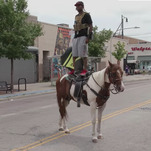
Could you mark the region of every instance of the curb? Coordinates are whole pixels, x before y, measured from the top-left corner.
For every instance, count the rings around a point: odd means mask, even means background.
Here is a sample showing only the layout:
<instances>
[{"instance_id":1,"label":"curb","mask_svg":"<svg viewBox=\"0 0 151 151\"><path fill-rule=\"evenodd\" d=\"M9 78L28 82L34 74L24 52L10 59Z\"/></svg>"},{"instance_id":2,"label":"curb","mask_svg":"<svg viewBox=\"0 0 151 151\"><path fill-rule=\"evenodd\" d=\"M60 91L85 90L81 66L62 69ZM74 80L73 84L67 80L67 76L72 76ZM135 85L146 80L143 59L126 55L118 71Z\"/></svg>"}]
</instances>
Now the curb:
<instances>
[{"instance_id":1,"label":"curb","mask_svg":"<svg viewBox=\"0 0 151 151\"><path fill-rule=\"evenodd\" d=\"M145 79L141 78L143 79L139 78L141 79L132 79L128 80L124 79L123 82L129 82L136 81L134 82L139 81L151 80L151 78L143 78Z\"/></svg>"},{"instance_id":2,"label":"curb","mask_svg":"<svg viewBox=\"0 0 151 151\"><path fill-rule=\"evenodd\" d=\"M25 96L38 95L42 94L53 93L57 91L54 89L50 89L48 90L44 90L36 91L26 92L15 94L8 94L0 96L0 101L2 101L8 99L16 98Z\"/></svg>"},{"instance_id":3,"label":"curb","mask_svg":"<svg viewBox=\"0 0 151 151\"><path fill-rule=\"evenodd\" d=\"M9 99L17 98L30 96L35 95L45 94L50 93L55 93L56 91L56 89L48 89L46 90L32 91L31 92L27 91L29 92L24 92L16 94L10 94L3 95L1 96L0 94L0 101L3 101ZM138 79L132 79L128 80L124 79L123 81L124 83L128 83L140 81L151 80L151 78L147 77L149 78L146 78L142 79L144 78L140 79L142 78Z\"/></svg>"}]
</instances>

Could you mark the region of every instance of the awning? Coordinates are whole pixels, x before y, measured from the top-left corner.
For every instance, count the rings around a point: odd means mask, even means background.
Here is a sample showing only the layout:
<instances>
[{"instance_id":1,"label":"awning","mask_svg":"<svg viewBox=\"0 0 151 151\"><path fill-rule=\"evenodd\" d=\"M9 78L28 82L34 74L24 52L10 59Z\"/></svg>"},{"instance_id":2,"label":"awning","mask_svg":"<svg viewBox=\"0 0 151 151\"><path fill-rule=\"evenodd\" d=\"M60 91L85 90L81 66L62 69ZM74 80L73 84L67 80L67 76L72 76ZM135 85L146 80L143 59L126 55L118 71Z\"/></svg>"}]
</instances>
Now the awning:
<instances>
[{"instance_id":1,"label":"awning","mask_svg":"<svg viewBox=\"0 0 151 151\"><path fill-rule=\"evenodd\" d=\"M142 61L151 61L151 56L138 56L137 60Z\"/></svg>"},{"instance_id":2,"label":"awning","mask_svg":"<svg viewBox=\"0 0 151 151\"><path fill-rule=\"evenodd\" d=\"M135 63L135 64L139 61L135 60L127 60L127 63Z\"/></svg>"},{"instance_id":3,"label":"awning","mask_svg":"<svg viewBox=\"0 0 151 151\"><path fill-rule=\"evenodd\" d=\"M135 60L135 57L133 56L129 56L128 54L127 59L128 60Z\"/></svg>"}]
</instances>

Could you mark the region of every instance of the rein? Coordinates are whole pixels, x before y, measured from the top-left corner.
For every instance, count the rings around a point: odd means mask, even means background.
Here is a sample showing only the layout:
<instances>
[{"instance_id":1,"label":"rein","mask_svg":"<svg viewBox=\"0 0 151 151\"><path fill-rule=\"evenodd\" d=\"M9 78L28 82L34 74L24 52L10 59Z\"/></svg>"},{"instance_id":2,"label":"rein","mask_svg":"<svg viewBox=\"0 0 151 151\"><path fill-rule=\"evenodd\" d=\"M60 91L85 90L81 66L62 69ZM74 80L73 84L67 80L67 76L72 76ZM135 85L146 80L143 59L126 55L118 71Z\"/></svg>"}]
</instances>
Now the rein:
<instances>
[{"instance_id":1,"label":"rein","mask_svg":"<svg viewBox=\"0 0 151 151\"><path fill-rule=\"evenodd\" d=\"M103 103L105 103L109 98L109 96L100 95L100 94L93 89L86 83L85 83L88 87L95 95L101 99L103 99ZM99 85L97 81L95 79L92 73L92 78L97 85L102 89L100 90L105 89L103 87Z\"/></svg>"},{"instance_id":2,"label":"rein","mask_svg":"<svg viewBox=\"0 0 151 151\"><path fill-rule=\"evenodd\" d=\"M119 79L115 79L114 82L113 86L115 87L113 89L109 89L112 94L118 94L119 92L116 87L115 84L115 82ZM92 77L95 83L102 89L104 88L102 87L101 87L95 79L92 73ZM111 74L110 72L109 75L112 79L114 79ZM90 90L94 93L91 89ZM95 93L97 93L96 90ZM89 86L88 85L88 87L89 87Z\"/></svg>"},{"instance_id":3,"label":"rein","mask_svg":"<svg viewBox=\"0 0 151 151\"><path fill-rule=\"evenodd\" d=\"M110 92L113 94L118 94L119 92L116 87L117 86L113 85L114 88L109 90L111 91Z\"/></svg>"},{"instance_id":4,"label":"rein","mask_svg":"<svg viewBox=\"0 0 151 151\"><path fill-rule=\"evenodd\" d=\"M92 77L95 83L102 89L102 88L94 78L93 74L92 73Z\"/></svg>"},{"instance_id":5,"label":"rein","mask_svg":"<svg viewBox=\"0 0 151 151\"><path fill-rule=\"evenodd\" d=\"M98 93L93 89L86 83L86 84L89 88L95 95L101 99L103 99L103 103L104 103L108 100L109 96L100 95L99 93Z\"/></svg>"}]
</instances>

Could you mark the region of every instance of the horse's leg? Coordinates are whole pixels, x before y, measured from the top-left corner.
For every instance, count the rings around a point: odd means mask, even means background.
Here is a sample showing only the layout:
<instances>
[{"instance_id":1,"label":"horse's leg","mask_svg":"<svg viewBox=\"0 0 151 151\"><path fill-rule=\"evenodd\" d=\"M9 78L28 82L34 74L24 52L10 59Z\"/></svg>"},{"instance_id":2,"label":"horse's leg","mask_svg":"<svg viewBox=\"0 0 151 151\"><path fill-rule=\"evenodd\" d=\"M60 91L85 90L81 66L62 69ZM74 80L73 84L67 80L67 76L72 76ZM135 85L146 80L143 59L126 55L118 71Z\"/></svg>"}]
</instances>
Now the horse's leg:
<instances>
[{"instance_id":1,"label":"horse's leg","mask_svg":"<svg viewBox=\"0 0 151 151\"><path fill-rule=\"evenodd\" d=\"M66 123L66 119L64 117L63 122L64 126L64 130L66 134L70 134L70 132Z\"/></svg>"},{"instance_id":2,"label":"horse's leg","mask_svg":"<svg viewBox=\"0 0 151 151\"><path fill-rule=\"evenodd\" d=\"M92 102L90 105L91 110L91 114L92 128L92 141L95 143L97 143L97 139L95 130L96 120L96 102Z\"/></svg>"},{"instance_id":3,"label":"horse's leg","mask_svg":"<svg viewBox=\"0 0 151 151\"><path fill-rule=\"evenodd\" d=\"M70 132L66 123L67 120L65 116L63 119L63 125L65 133L70 134ZM69 104L69 100L64 99L64 103L65 109L66 111L66 109Z\"/></svg>"},{"instance_id":4,"label":"horse's leg","mask_svg":"<svg viewBox=\"0 0 151 151\"><path fill-rule=\"evenodd\" d=\"M58 98L59 102L58 100L59 104L59 109L60 113L59 122L59 131L64 131L63 124L63 119L61 115L62 102L62 98L59 98L58 96Z\"/></svg>"},{"instance_id":5,"label":"horse's leg","mask_svg":"<svg viewBox=\"0 0 151 151\"><path fill-rule=\"evenodd\" d=\"M101 127L102 113L106 105L106 102L103 106L98 108L98 122L97 129L98 135L98 139L101 139L102 138Z\"/></svg>"},{"instance_id":6,"label":"horse's leg","mask_svg":"<svg viewBox=\"0 0 151 151\"><path fill-rule=\"evenodd\" d=\"M63 124L63 120L61 116L60 115L59 124L59 131L64 131Z\"/></svg>"},{"instance_id":7,"label":"horse's leg","mask_svg":"<svg viewBox=\"0 0 151 151\"><path fill-rule=\"evenodd\" d=\"M60 116L59 125L59 131L65 131L65 133L70 133L70 132L67 126L66 121L66 117L65 116L63 117ZM63 110L66 112L66 108L69 104L69 101L65 99L62 99L64 100L60 103L63 105L61 105Z\"/></svg>"}]
</instances>

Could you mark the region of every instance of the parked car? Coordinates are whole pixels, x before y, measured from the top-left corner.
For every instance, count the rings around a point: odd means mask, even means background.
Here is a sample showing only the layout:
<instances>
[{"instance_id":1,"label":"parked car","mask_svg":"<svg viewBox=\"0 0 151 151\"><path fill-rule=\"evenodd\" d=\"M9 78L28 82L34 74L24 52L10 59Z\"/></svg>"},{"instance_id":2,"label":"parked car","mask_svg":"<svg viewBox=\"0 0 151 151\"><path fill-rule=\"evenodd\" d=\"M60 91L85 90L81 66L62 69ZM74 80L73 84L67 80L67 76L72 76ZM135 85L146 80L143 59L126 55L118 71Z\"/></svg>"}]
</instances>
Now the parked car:
<instances>
[{"instance_id":1,"label":"parked car","mask_svg":"<svg viewBox=\"0 0 151 151\"><path fill-rule=\"evenodd\" d=\"M151 66L148 66L147 68L148 69L146 70L151 72Z\"/></svg>"}]
</instances>

